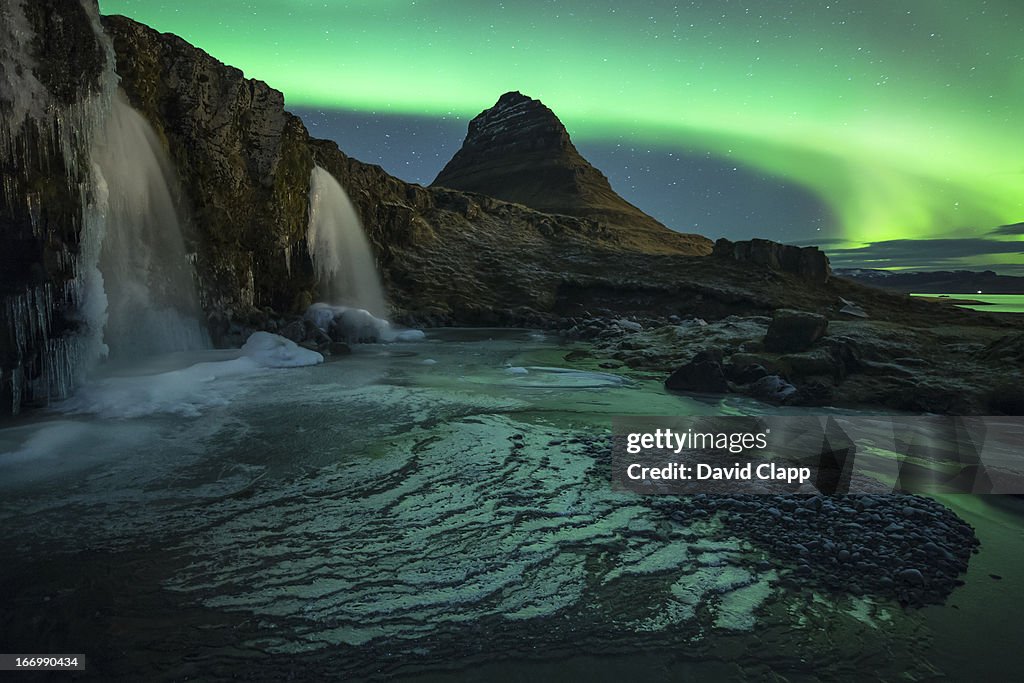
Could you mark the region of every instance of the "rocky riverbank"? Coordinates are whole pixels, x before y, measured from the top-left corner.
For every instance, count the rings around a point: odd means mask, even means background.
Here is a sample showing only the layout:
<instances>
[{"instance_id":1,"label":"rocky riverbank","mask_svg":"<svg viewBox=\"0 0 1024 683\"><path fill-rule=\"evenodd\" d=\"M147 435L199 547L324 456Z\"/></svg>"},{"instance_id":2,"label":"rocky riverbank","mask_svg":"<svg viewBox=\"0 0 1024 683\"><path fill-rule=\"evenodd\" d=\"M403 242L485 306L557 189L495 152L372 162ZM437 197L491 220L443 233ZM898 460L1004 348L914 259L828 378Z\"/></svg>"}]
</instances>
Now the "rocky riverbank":
<instances>
[{"instance_id":1,"label":"rocky riverbank","mask_svg":"<svg viewBox=\"0 0 1024 683\"><path fill-rule=\"evenodd\" d=\"M1024 354L1024 335L1019 327L955 324L915 327L890 321L847 317L831 320L818 313L779 309L769 316L732 316L710 321L695 317L664 320L613 317L573 319L565 331L571 337L590 341L594 346L593 359L603 367L624 366L663 374L668 390L705 393L740 393L775 404L814 406L881 407L905 411L963 415L1024 414L1024 379L1019 368Z\"/></svg>"}]
</instances>

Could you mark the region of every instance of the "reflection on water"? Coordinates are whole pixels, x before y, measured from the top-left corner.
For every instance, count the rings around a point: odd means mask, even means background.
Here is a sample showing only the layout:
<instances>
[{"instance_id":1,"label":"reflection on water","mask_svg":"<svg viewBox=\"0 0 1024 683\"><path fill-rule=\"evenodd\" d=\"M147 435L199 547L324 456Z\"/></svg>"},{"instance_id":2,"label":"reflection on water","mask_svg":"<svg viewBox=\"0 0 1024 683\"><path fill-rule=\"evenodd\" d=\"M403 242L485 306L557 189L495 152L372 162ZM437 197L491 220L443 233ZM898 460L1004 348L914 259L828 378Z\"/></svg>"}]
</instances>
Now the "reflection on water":
<instances>
[{"instance_id":1,"label":"reflection on water","mask_svg":"<svg viewBox=\"0 0 1024 683\"><path fill-rule=\"evenodd\" d=\"M952 603L984 586L985 611L960 611L971 623L951 627L952 606L910 612L879 598L792 590L764 562L764 551L714 515L681 518L667 501L611 491L605 438L613 415L761 414L781 411L743 398L693 398L666 394L657 381L563 360L570 348L536 333L502 330L439 330L420 343L357 347L353 354L319 366L200 377L191 385L177 384L174 400L198 406L193 414L123 405L125 417L88 415L56 416L0 431L3 614L0 625L14 650L87 651L94 674L109 678L216 679L245 674L266 678L386 675L431 680L622 679L761 678L772 673L798 679L923 675L931 669L957 669L949 654L964 631L979 634L1016 606L987 576L974 577L974 567L1001 572L1023 548L1019 511L1002 511L996 524L978 499L957 508L998 551L986 547ZM144 372L165 372L220 355L162 360ZM122 367L115 374L122 379L140 371Z\"/></svg>"}]
</instances>

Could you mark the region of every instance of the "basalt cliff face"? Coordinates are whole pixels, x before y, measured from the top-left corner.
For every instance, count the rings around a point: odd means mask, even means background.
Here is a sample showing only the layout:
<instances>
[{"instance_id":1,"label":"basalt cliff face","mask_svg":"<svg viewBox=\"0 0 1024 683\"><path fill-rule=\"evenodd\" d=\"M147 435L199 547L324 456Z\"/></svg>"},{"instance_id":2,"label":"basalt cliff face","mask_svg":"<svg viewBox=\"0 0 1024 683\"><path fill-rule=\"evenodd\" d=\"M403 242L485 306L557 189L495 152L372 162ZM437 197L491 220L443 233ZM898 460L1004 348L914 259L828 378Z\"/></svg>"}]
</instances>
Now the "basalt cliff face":
<instances>
[{"instance_id":1,"label":"basalt cliff face","mask_svg":"<svg viewBox=\"0 0 1024 683\"><path fill-rule=\"evenodd\" d=\"M558 120L542 104L519 95L505 96L499 104L520 102L529 113L526 138L538 132L537 120L543 120L552 141L541 144L538 160L559 148L586 182L576 183L576 207L565 204L568 190L554 192L548 213L497 197L438 186L424 187L396 179L379 168L345 156L333 142L311 139L300 119L285 111L282 93L239 72L173 35L159 33L127 18L114 16L102 20L113 41L121 83L131 103L147 117L166 142L192 207L195 254L203 304L217 325L267 307L281 313L297 312L318 296L305 241L309 173L315 163L330 171L343 185L360 212L397 317L409 315L421 322L541 324L547 319L596 305L692 311L714 316L749 308L768 310L784 301L800 276L741 260L726 261L685 254L710 254L712 243L706 238L672 232L614 194L601 174L577 154ZM594 214L583 203L599 206L601 196L605 208ZM506 161L513 165L526 163L521 156ZM746 286L750 282L763 283L756 291Z\"/></svg>"},{"instance_id":2,"label":"basalt cliff face","mask_svg":"<svg viewBox=\"0 0 1024 683\"><path fill-rule=\"evenodd\" d=\"M0 0L0 209L0 415L9 414L21 401L39 401L68 390L76 379L72 369L88 350L75 342L88 262L92 255L81 253L90 202L90 139L96 124L110 105L104 96L104 80L113 76L112 60L98 30L99 19L95 4L47 0L20 3L9 0Z\"/></svg>"},{"instance_id":3,"label":"basalt cliff face","mask_svg":"<svg viewBox=\"0 0 1024 683\"><path fill-rule=\"evenodd\" d=\"M552 214L562 214L591 219L606 227L617 247L641 252L704 255L710 253L713 244L705 237L672 231L618 195L612 188L607 178L576 150L564 125L546 105L516 91L503 94L494 106L484 111L471 121L463 145L435 179L433 185L483 194Z\"/></svg>"}]
</instances>

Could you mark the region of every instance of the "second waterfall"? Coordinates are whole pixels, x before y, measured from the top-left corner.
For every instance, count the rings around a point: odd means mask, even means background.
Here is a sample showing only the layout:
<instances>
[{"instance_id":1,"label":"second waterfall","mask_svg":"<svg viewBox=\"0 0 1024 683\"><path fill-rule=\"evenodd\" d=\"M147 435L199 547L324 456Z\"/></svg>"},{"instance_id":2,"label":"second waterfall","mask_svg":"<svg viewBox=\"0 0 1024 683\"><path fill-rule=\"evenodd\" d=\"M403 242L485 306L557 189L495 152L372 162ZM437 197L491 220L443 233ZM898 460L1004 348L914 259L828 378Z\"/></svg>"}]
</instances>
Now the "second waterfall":
<instances>
[{"instance_id":1,"label":"second waterfall","mask_svg":"<svg viewBox=\"0 0 1024 683\"><path fill-rule=\"evenodd\" d=\"M378 317L387 317L388 308L380 277L377 271L374 256L357 213L343 188L329 172L315 165L310 175L309 220L307 244L325 298L332 304L364 309Z\"/></svg>"}]
</instances>

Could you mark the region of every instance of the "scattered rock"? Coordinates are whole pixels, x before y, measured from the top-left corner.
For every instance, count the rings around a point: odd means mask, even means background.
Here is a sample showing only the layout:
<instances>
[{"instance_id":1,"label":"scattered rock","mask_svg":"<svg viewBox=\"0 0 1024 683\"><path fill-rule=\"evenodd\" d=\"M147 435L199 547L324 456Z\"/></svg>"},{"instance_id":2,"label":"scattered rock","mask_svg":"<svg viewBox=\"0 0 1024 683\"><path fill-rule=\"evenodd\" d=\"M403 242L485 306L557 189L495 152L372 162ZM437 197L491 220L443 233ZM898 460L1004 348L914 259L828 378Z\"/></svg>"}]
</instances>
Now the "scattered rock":
<instances>
[{"instance_id":1,"label":"scattered rock","mask_svg":"<svg viewBox=\"0 0 1024 683\"><path fill-rule=\"evenodd\" d=\"M665 388L672 390L717 393L723 393L728 391L728 385L721 364L712 353L702 351L695 356L693 360L675 371L665 380Z\"/></svg>"},{"instance_id":2,"label":"scattered rock","mask_svg":"<svg viewBox=\"0 0 1024 683\"><path fill-rule=\"evenodd\" d=\"M897 574L897 578L900 580L915 586L919 586L925 583L925 579L920 570L912 568L900 570Z\"/></svg>"},{"instance_id":3,"label":"scattered rock","mask_svg":"<svg viewBox=\"0 0 1024 683\"><path fill-rule=\"evenodd\" d=\"M756 363L749 363L739 367L735 364L728 364L723 367L729 379L738 384L744 385L753 383L771 374L761 365Z\"/></svg>"},{"instance_id":4,"label":"scattered rock","mask_svg":"<svg viewBox=\"0 0 1024 683\"><path fill-rule=\"evenodd\" d=\"M615 321L613 323L622 329L633 332L641 332L643 329L642 325L636 322L624 319L620 319Z\"/></svg>"},{"instance_id":5,"label":"scattered rock","mask_svg":"<svg viewBox=\"0 0 1024 683\"><path fill-rule=\"evenodd\" d=\"M765 348L770 351L783 353L804 351L809 348L824 335L828 327L828 320L823 316L815 313L785 309L779 309L775 314L764 338Z\"/></svg>"},{"instance_id":6,"label":"scattered rock","mask_svg":"<svg viewBox=\"0 0 1024 683\"><path fill-rule=\"evenodd\" d=\"M307 327L304 320L299 319L291 322L283 326L278 333L282 336L296 343L299 343L307 338Z\"/></svg>"},{"instance_id":7,"label":"scattered rock","mask_svg":"<svg viewBox=\"0 0 1024 683\"><path fill-rule=\"evenodd\" d=\"M843 304L839 311L840 313L862 318L869 318L868 314L858 305L853 302L849 301L844 298L840 297L840 302Z\"/></svg>"},{"instance_id":8,"label":"scattered rock","mask_svg":"<svg viewBox=\"0 0 1024 683\"><path fill-rule=\"evenodd\" d=\"M749 391L752 396L771 403L783 403L796 393L797 389L791 384L787 382L777 375L769 375L758 380L750 385Z\"/></svg>"}]
</instances>

